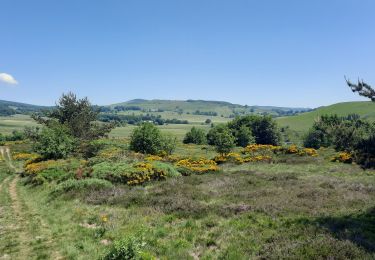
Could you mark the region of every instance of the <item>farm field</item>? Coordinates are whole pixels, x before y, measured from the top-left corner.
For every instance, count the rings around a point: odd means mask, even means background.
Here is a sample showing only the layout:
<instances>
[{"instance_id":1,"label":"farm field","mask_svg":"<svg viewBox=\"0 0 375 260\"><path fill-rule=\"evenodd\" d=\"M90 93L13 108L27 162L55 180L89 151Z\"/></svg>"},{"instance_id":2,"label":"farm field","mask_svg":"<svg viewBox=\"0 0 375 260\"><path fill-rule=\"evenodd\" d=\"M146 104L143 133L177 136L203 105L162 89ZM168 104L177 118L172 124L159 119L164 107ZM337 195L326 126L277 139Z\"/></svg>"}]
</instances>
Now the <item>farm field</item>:
<instances>
[{"instance_id":1,"label":"farm field","mask_svg":"<svg viewBox=\"0 0 375 260\"><path fill-rule=\"evenodd\" d=\"M375 257L374 217L375 199L375 170L364 171L355 165L328 162L334 151L320 149L318 157L281 156L273 163L222 164L220 171L199 175L181 176L134 187L118 184L108 188L72 190L57 196L53 196L54 183L35 186L27 183L27 178L20 178L9 165L19 169L23 161L12 161L5 154L0 162L0 200L2 207L0 213L2 226L0 242L2 257L14 259L21 257L44 259L52 256L63 259L96 259L106 254L114 241L128 239L130 247L140 248L144 259L278 259L282 258L307 259L371 259ZM199 146L179 145L175 156L214 156L214 151L202 151ZM29 149L27 144L10 145L11 152L20 152Z\"/></svg>"},{"instance_id":2,"label":"farm field","mask_svg":"<svg viewBox=\"0 0 375 260\"><path fill-rule=\"evenodd\" d=\"M0 133L3 134L11 134L13 130L19 131L23 131L26 126L37 126L36 122L27 115L13 115L15 116L4 117L0 117Z\"/></svg>"}]
</instances>

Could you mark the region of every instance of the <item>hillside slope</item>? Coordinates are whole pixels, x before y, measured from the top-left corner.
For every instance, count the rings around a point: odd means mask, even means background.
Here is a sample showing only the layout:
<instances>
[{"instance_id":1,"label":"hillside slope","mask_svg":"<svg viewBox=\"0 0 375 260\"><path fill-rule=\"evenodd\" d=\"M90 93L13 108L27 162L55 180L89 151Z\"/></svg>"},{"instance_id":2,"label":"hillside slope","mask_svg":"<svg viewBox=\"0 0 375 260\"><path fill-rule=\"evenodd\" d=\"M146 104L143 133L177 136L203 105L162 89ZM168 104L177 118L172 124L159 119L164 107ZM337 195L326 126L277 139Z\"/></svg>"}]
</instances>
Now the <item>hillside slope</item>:
<instances>
[{"instance_id":1,"label":"hillside slope","mask_svg":"<svg viewBox=\"0 0 375 260\"><path fill-rule=\"evenodd\" d=\"M129 107L135 106L145 110L150 110L177 111L179 110L184 112L182 113L194 113L198 110L201 112L216 112L219 116L222 115L226 117L235 114L260 113L267 113L273 115L278 116L283 113L290 112L296 112L309 111L309 108L292 108L286 107L264 106L245 106L222 101L189 100L184 101L182 100L154 100L134 99L126 102L110 105L111 108L114 108L118 106Z\"/></svg>"},{"instance_id":2,"label":"hillside slope","mask_svg":"<svg viewBox=\"0 0 375 260\"><path fill-rule=\"evenodd\" d=\"M17 114L28 114L40 111L44 109L47 109L51 107L49 107L41 106L28 104L17 102L10 101L0 100L0 116L7 116Z\"/></svg>"},{"instance_id":3,"label":"hillside slope","mask_svg":"<svg viewBox=\"0 0 375 260\"><path fill-rule=\"evenodd\" d=\"M322 115L329 114L336 114L340 116L344 116L350 114L357 114L361 116L361 118L367 119L371 121L375 121L375 102L347 102L339 103L328 106L318 108L312 111L293 116L284 117L280 117L276 119L280 126L289 126L293 130L300 132L306 131L312 126L315 119Z\"/></svg>"}]
</instances>

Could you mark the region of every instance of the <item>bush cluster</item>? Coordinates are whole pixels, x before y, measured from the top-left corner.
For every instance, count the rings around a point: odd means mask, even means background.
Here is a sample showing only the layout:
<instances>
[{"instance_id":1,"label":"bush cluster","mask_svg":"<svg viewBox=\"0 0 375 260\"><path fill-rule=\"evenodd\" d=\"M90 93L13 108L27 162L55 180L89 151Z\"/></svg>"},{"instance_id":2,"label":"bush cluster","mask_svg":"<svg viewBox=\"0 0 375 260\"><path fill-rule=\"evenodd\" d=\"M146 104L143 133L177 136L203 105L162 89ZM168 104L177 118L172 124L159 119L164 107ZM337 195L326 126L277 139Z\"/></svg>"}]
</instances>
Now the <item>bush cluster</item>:
<instances>
[{"instance_id":1,"label":"bush cluster","mask_svg":"<svg viewBox=\"0 0 375 260\"><path fill-rule=\"evenodd\" d=\"M207 140L205 131L203 129L195 128L197 127L192 127L190 131L187 133L186 134L183 140L183 143L188 144L193 143L191 144L196 144L200 145L205 144Z\"/></svg>"},{"instance_id":2,"label":"bush cluster","mask_svg":"<svg viewBox=\"0 0 375 260\"><path fill-rule=\"evenodd\" d=\"M154 155L161 154L170 154L174 151L176 144L176 139L166 135L163 135L160 131L154 124L150 123L144 123L136 128L133 132L131 136L130 145L130 149L136 152L139 152L145 154L150 154Z\"/></svg>"},{"instance_id":3,"label":"bush cluster","mask_svg":"<svg viewBox=\"0 0 375 260\"><path fill-rule=\"evenodd\" d=\"M324 115L317 120L304 139L304 146L317 149L321 147L334 147L338 151L346 152L352 154L355 161L364 167L375 167L375 143L374 141L375 125L363 120L357 115L351 115L344 117L340 117L336 115Z\"/></svg>"}]
</instances>

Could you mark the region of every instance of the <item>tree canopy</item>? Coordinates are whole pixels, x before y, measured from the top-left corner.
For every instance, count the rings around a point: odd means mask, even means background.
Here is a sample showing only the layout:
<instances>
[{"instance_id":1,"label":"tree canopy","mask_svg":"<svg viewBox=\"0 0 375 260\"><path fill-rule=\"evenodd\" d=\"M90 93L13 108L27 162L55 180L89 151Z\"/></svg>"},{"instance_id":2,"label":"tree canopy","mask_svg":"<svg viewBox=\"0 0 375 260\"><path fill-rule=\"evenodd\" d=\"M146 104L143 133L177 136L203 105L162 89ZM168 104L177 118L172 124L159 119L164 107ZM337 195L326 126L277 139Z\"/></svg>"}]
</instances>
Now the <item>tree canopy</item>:
<instances>
[{"instance_id":1,"label":"tree canopy","mask_svg":"<svg viewBox=\"0 0 375 260\"><path fill-rule=\"evenodd\" d=\"M33 115L33 119L42 124L48 127L53 125L57 122L67 128L70 135L80 140L87 141L93 140L105 136L110 132L113 127L113 124L101 124L96 121L98 117L99 111L95 110L87 98L78 99L75 94L70 92L66 94L63 94L57 103L56 108L47 114L47 118L37 115Z\"/></svg>"},{"instance_id":2,"label":"tree canopy","mask_svg":"<svg viewBox=\"0 0 375 260\"><path fill-rule=\"evenodd\" d=\"M346 79L347 84L351 89L354 92L359 92L357 93L361 96L363 96L368 98L372 100L371 101L375 102L375 90L369 85L362 80L358 80L357 84L353 84L349 79Z\"/></svg>"}]
</instances>

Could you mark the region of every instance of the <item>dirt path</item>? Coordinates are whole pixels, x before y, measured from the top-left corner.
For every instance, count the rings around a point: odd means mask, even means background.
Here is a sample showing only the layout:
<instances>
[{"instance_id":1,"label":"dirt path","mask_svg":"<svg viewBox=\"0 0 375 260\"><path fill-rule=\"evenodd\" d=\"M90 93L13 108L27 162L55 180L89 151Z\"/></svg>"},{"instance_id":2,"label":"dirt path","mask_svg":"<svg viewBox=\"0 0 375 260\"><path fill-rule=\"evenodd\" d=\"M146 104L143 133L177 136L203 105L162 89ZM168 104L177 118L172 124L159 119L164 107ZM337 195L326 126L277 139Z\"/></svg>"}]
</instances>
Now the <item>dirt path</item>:
<instances>
[{"instance_id":1,"label":"dirt path","mask_svg":"<svg viewBox=\"0 0 375 260\"><path fill-rule=\"evenodd\" d=\"M25 223L27 223L24 218L23 216L22 207L18 196L17 189L16 185L19 178L17 175L11 182L9 186L9 194L12 202L11 206L14 214L14 221L16 224L16 228L15 232L19 233L18 234L19 240L19 250L20 248L19 254L23 259L27 259L30 255L30 246L28 245L32 240L30 236L26 231Z\"/></svg>"},{"instance_id":2,"label":"dirt path","mask_svg":"<svg viewBox=\"0 0 375 260\"><path fill-rule=\"evenodd\" d=\"M27 205L27 198L22 196L17 187L17 184L20 178L18 174L23 171L16 168L13 163L9 147L0 147L0 153L7 165L16 175L9 183L9 176L0 183L0 193L5 185L7 185L9 196L11 200L10 209L11 207L12 225L8 227L13 232L17 234L18 240L17 238L19 252L17 252L18 258L11 257L10 259L34 259L37 252L33 252L33 243L37 240L42 243L38 247L48 251L55 243L50 229L41 216L33 209ZM49 257L51 259L62 259L61 255L57 251L51 250ZM33 225L38 229L29 229Z\"/></svg>"},{"instance_id":3,"label":"dirt path","mask_svg":"<svg viewBox=\"0 0 375 260\"><path fill-rule=\"evenodd\" d=\"M23 171L14 166L13 161L10 150L10 148L5 146L0 146L0 152L7 165L10 169L16 173L20 173Z\"/></svg>"}]
</instances>

